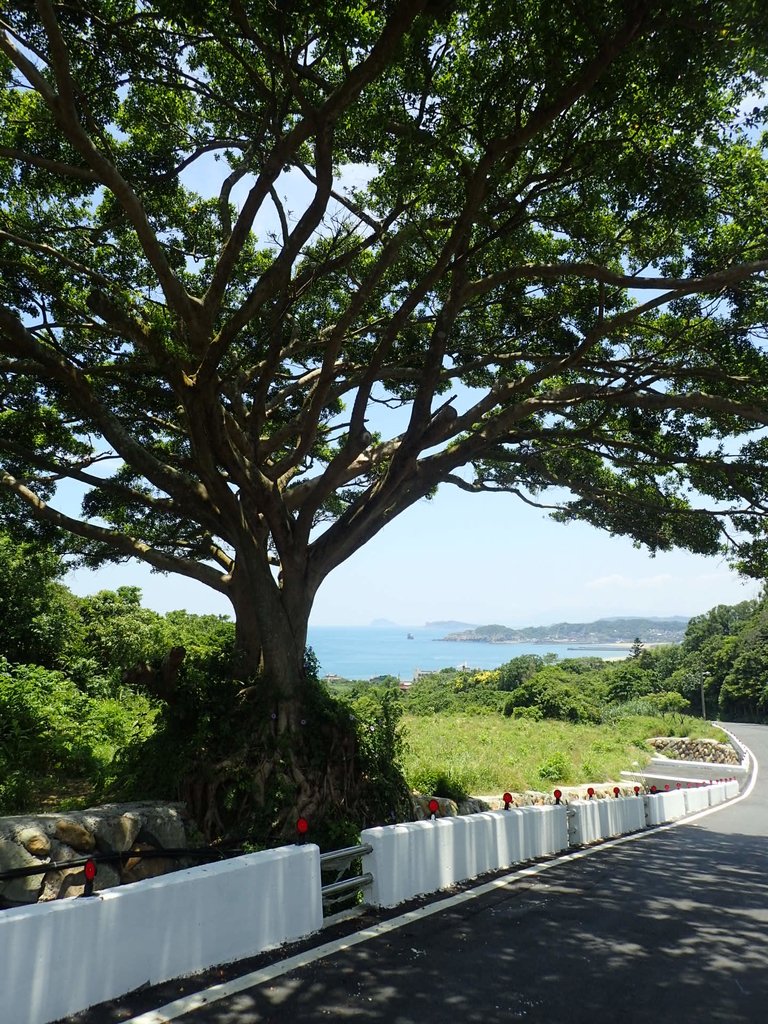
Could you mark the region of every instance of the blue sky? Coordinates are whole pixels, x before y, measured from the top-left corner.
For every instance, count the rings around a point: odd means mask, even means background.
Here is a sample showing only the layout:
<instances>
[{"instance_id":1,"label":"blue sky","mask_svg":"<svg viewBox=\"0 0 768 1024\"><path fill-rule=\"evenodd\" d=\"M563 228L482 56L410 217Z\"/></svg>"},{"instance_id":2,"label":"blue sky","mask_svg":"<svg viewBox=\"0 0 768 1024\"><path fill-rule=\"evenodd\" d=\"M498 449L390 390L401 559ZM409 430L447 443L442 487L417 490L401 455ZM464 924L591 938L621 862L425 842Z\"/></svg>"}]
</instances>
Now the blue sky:
<instances>
[{"instance_id":1,"label":"blue sky","mask_svg":"<svg viewBox=\"0 0 768 1024\"><path fill-rule=\"evenodd\" d=\"M449 618L480 624L495 622L515 626L562 621L586 621L610 615L697 615L718 604L732 604L757 596L759 584L740 580L723 561L678 551L653 557L621 538L612 538L585 524L558 524L509 495L472 495L444 486L432 501L423 501L398 518L329 577L318 593L311 621L313 625L368 625L374 618L386 618L405 626ZM152 573L142 565L107 566L97 573L75 572L66 581L79 594L126 584L142 586L145 604L162 612L182 607L194 612L230 613L227 600L194 581Z\"/></svg>"}]
</instances>

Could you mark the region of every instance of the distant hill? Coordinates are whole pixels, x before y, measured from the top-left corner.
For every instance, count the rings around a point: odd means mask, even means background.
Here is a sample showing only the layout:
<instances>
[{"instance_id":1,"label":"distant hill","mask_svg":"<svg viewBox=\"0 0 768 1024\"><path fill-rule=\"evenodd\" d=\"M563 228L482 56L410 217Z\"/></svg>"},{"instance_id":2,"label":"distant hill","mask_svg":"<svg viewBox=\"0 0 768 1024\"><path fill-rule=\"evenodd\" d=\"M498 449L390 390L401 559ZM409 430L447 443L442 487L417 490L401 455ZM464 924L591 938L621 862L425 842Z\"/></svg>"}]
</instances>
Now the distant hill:
<instances>
[{"instance_id":1,"label":"distant hill","mask_svg":"<svg viewBox=\"0 0 768 1024\"><path fill-rule=\"evenodd\" d=\"M450 633L442 639L448 640L499 643L546 643L557 642L582 644L631 643L638 637L642 643L677 643L682 640L689 620L685 617L675 616L666 618L644 617L625 617L603 618L590 623L573 623L563 622L550 625L515 629L497 624L492 624Z\"/></svg>"},{"instance_id":2,"label":"distant hill","mask_svg":"<svg viewBox=\"0 0 768 1024\"><path fill-rule=\"evenodd\" d=\"M447 620L443 621L426 622L424 628L431 629L462 630L468 630L476 628L476 624L453 620Z\"/></svg>"},{"instance_id":3,"label":"distant hill","mask_svg":"<svg viewBox=\"0 0 768 1024\"><path fill-rule=\"evenodd\" d=\"M399 627L399 624L385 618L378 618L371 621L370 628L390 628Z\"/></svg>"}]
</instances>

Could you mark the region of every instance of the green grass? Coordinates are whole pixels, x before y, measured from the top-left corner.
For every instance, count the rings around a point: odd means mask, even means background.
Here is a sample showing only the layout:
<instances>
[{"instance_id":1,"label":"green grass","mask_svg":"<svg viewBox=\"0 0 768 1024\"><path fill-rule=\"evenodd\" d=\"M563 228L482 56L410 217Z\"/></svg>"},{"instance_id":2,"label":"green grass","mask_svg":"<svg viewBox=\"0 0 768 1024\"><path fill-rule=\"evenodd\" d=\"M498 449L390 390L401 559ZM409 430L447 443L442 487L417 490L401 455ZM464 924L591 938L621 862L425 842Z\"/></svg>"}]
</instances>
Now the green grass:
<instances>
[{"instance_id":1,"label":"green grass","mask_svg":"<svg viewBox=\"0 0 768 1024\"><path fill-rule=\"evenodd\" d=\"M698 719L677 716L662 718L626 717L608 725L583 725L552 721L536 722L489 716L439 714L432 716L405 716L404 722L406 733L405 776L412 788L421 791L440 789L476 795L500 794L505 791L546 790L555 784L573 784L619 779L621 770L630 770L647 762L652 753L644 741L649 737L659 735L709 736L723 740L725 735Z\"/></svg>"}]
</instances>

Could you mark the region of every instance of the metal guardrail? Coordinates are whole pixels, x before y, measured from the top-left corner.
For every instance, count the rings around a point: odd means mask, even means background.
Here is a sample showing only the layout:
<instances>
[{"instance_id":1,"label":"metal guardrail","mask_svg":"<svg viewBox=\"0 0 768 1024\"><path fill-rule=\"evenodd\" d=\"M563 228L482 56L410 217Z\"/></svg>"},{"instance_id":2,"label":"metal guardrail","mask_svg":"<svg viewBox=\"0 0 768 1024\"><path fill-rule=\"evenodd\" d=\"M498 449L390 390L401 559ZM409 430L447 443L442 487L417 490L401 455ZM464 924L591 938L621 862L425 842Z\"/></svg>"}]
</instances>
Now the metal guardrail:
<instances>
[{"instance_id":1,"label":"metal guardrail","mask_svg":"<svg viewBox=\"0 0 768 1024\"><path fill-rule=\"evenodd\" d=\"M329 851L320 855L321 868L324 866L335 863L348 863L355 858L371 853L373 848L370 844L364 844L345 848L335 851Z\"/></svg>"},{"instance_id":2,"label":"metal guardrail","mask_svg":"<svg viewBox=\"0 0 768 1024\"><path fill-rule=\"evenodd\" d=\"M336 880L320 887L324 909L328 908L335 902L346 897L354 895L373 883L373 876L369 871L344 878L340 877L354 861L366 854L373 852L369 843L320 854L321 871L337 866L337 876Z\"/></svg>"}]
</instances>

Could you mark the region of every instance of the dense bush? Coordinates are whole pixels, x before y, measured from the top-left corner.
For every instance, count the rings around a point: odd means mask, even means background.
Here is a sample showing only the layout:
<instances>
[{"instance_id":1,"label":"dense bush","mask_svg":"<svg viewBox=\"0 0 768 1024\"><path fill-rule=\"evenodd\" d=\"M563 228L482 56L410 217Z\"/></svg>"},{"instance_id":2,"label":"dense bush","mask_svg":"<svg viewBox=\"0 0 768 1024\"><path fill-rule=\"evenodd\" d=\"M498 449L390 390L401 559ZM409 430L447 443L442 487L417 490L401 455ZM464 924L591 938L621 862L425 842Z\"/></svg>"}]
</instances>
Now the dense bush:
<instances>
[{"instance_id":1,"label":"dense bush","mask_svg":"<svg viewBox=\"0 0 768 1024\"><path fill-rule=\"evenodd\" d=\"M410 814L406 785L403 772L403 760L405 749L405 738L402 721L404 712L403 702L399 689L389 684L368 689L346 703L354 716L357 728L357 745L362 769L379 788L381 801L378 816L381 821L407 820Z\"/></svg>"},{"instance_id":2,"label":"dense bush","mask_svg":"<svg viewBox=\"0 0 768 1024\"><path fill-rule=\"evenodd\" d=\"M523 655L514 658L504 664L497 670L498 684L498 689L502 691L512 691L524 683L539 671L546 663L544 657L537 655Z\"/></svg>"},{"instance_id":3,"label":"dense bush","mask_svg":"<svg viewBox=\"0 0 768 1024\"><path fill-rule=\"evenodd\" d=\"M669 717L675 719L681 728L685 723L685 716L690 709L688 701L679 693L675 691L663 691L615 704L610 704L604 707L601 714L601 722L615 722L623 718L628 718L633 716L663 718Z\"/></svg>"},{"instance_id":4,"label":"dense bush","mask_svg":"<svg viewBox=\"0 0 768 1024\"><path fill-rule=\"evenodd\" d=\"M504 715L511 716L521 709L537 711L545 718L574 722L597 722L600 718L600 696L603 688L599 676L594 673L575 674L557 666L546 666L510 693L504 705Z\"/></svg>"},{"instance_id":5,"label":"dense bush","mask_svg":"<svg viewBox=\"0 0 768 1024\"><path fill-rule=\"evenodd\" d=\"M183 781L199 762L222 759L236 751L239 743L244 740L243 731L247 729L242 684L231 676L231 650L225 644L219 662L213 654L200 660L191 659L183 664L171 700L159 701L154 731L148 736L136 736L119 751L105 780L104 794L113 799L180 799Z\"/></svg>"},{"instance_id":6,"label":"dense bush","mask_svg":"<svg viewBox=\"0 0 768 1024\"><path fill-rule=\"evenodd\" d=\"M279 735L269 721L276 717L260 701L258 679L249 687L233 679L223 632L220 659L211 654L204 672L199 662L183 668L173 699L162 703L154 734L126 745L115 758L105 794L113 799L165 798L185 800L207 837L259 844L285 840L273 831L287 791L275 787L291 785L278 768L291 760L287 734ZM306 752L320 759L325 749L322 736L330 730L347 748L355 771L368 782L365 806L345 809L340 780L328 777L329 791L338 787L338 812L313 831L312 839L324 847L352 845L361 827L407 818L409 810L401 763L403 741L400 724L403 709L397 687L362 687L340 699L331 695L315 678L312 699L300 728ZM310 651L305 669L311 677L316 666ZM263 737L263 746L254 743L254 734Z\"/></svg>"},{"instance_id":7,"label":"dense bush","mask_svg":"<svg viewBox=\"0 0 768 1024\"><path fill-rule=\"evenodd\" d=\"M407 713L426 715L451 712L477 714L497 714L503 707L504 695L498 688L499 677L496 671L471 672L447 669L442 671L423 675L412 684L405 699Z\"/></svg>"},{"instance_id":8,"label":"dense bush","mask_svg":"<svg viewBox=\"0 0 768 1024\"><path fill-rule=\"evenodd\" d=\"M458 803L466 799L471 794L471 785L466 774L453 770L447 770L436 765L427 766L423 765L414 771L409 781L415 791L425 795L450 799Z\"/></svg>"},{"instance_id":9,"label":"dense bush","mask_svg":"<svg viewBox=\"0 0 768 1024\"><path fill-rule=\"evenodd\" d=\"M116 751L138 736L146 736L151 730L155 711L148 698L126 691L120 694L120 699L89 697L61 673L32 665L12 664L0 657L0 813L10 814L33 809L38 792L47 788L57 789L63 782L78 777L95 783L111 761Z\"/></svg>"}]
</instances>

